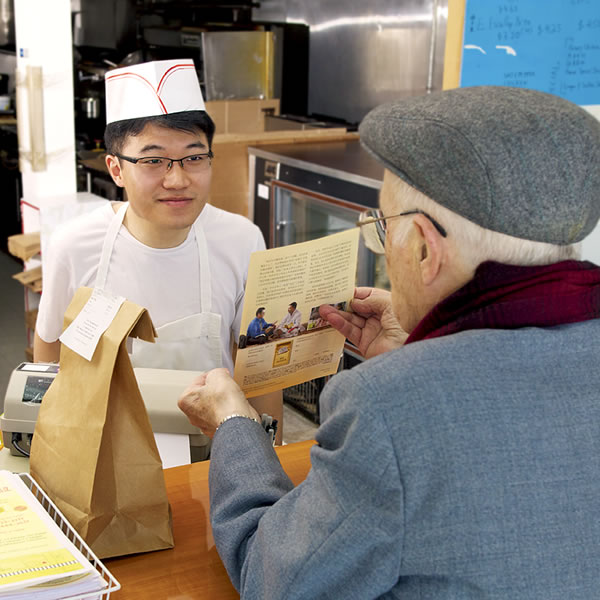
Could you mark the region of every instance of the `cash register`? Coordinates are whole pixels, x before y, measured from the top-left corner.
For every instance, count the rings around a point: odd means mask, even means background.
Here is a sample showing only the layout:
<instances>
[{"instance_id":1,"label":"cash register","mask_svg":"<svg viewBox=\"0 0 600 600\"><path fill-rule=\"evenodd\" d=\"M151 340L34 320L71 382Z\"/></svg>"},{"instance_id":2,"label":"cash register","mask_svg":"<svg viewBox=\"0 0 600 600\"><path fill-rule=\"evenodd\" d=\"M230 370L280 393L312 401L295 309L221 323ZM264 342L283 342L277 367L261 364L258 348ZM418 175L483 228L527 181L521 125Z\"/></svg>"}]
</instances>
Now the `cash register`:
<instances>
[{"instance_id":1,"label":"cash register","mask_svg":"<svg viewBox=\"0 0 600 600\"><path fill-rule=\"evenodd\" d=\"M134 372L146 407L152 428L155 433L166 433L185 434L189 436L192 463L208 458L211 440L197 428L190 424L187 418L178 408L177 401L183 391L199 373L194 371L183 371L162 369L134 368ZM0 414L4 412L0 418L0 427L5 445L13 455L28 456L40 405L44 395L58 372L58 364L34 363L21 363L11 374L4 399L4 406L0 406Z\"/></svg>"}]
</instances>

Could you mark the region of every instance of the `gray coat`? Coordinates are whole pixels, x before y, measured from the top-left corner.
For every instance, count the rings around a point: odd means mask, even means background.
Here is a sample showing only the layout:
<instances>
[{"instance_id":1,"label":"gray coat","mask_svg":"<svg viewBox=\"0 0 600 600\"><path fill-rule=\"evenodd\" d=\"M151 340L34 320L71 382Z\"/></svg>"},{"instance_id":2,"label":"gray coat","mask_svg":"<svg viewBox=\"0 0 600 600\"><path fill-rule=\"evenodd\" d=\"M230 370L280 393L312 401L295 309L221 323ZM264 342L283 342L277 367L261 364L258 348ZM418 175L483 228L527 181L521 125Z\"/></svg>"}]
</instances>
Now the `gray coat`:
<instances>
[{"instance_id":1,"label":"gray coat","mask_svg":"<svg viewBox=\"0 0 600 600\"><path fill-rule=\"evenodd\" d=\"M257 424L245 419L231 419L222 426L214 438L210 471L211 517L216 545L232 580L245 599L358 599L383 598L420 599L587 600L600 597L600 319L560 327L469 331L400 348L333 377L321 397L322 423L311 456L312 468L305 482L294 489Z\"/></svg>"}]
</instances>

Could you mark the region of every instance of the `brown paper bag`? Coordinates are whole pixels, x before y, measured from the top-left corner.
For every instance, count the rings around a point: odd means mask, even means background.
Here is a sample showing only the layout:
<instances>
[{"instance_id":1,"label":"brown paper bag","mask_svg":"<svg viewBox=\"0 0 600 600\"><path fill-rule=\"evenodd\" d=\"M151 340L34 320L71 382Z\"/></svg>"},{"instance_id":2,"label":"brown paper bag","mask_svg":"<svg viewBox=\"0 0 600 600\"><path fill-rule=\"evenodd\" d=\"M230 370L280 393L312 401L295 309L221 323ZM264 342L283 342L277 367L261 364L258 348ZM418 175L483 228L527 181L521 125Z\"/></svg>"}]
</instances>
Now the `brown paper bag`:
<instances>
[{"instance_id":1,"label":"brown paper bag","mask_svg":"<svg viewBox=\"0 0 600 600\"><path fill-rule=\"evenodd\" d=\"M99 558L104 558L173 547L172 525L161 462L147 413L126 348L126 338L130 335L154 342L155 330L146 310L126 300L101 339L90 362L62 344L59 372L43 398L32 441L30 469L32 475ZM65 329L81 310L91 295L91 288L79 288L65 313Z\"/></svg>"}]
</instances>

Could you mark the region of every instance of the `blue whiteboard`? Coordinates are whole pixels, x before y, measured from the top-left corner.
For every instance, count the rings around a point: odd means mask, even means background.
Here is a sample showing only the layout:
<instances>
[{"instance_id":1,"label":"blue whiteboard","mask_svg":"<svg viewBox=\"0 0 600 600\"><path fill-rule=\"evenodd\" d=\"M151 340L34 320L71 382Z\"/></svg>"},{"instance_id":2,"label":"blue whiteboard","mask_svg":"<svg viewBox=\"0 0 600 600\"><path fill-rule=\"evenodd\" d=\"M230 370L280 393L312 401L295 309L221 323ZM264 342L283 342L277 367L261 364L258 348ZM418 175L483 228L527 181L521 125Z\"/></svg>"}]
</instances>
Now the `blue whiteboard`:
<instances>
[{"instance_id":1,"label":"blue whiteboard","mask_svg":"<svg viewBox=\"0 0 600 600\"><path fill-rule=\"evenodd\" d=\"M600 105L600 0L466 0L460 86L485 85L500 85L530 88L555 94L580 105Z\"/></svg>"}]
</instances>

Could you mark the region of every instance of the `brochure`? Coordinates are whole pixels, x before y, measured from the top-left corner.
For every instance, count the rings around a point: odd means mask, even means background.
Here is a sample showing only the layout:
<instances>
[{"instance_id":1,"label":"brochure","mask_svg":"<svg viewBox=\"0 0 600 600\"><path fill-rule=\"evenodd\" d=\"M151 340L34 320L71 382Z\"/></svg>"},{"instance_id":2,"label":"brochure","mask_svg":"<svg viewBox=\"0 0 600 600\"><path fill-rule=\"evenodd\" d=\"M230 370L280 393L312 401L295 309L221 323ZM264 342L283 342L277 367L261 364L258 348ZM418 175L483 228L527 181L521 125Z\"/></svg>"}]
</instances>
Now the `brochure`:
<instances>
[{"instance_id":1,"label":"brochure","mask_svg":"<svg viewBox=\"0 0 600 600\"><path fill-rule=\"evenodd\" d=\"M319 307L323 304L333 305L343 310L347 309L354 292L359 240L359 228L355 228L315 240L253 253L250 260L234 373L234 378L248 398L298 384L337 372L345 341L344 337L319 317Z\"/></svg>"},{"instance_id":2,"label":"brochure","mask_svg":"<svg viewBox=\"0 0 600 600\"><path fill-rule=\"evenodd\" d=\"M19 476L8 471L0 471L0 599L6 600L43 598L49 600L57 599L77 594L99 591L107 587L107 583L96 569L83 555L63 532L45 510Z\"/></svg>"}]
</instances>

